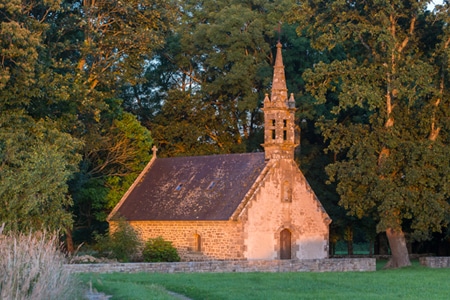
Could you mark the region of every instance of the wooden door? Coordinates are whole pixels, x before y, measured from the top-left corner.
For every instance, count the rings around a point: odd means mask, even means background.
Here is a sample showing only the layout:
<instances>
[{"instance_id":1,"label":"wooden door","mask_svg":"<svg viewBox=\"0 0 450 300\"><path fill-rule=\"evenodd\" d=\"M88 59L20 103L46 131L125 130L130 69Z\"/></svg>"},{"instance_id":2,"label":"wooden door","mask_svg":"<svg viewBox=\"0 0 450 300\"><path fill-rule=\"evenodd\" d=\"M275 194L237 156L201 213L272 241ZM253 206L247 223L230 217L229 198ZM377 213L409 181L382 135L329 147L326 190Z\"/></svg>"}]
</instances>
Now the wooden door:
<instances>
[{"instance_id":1,"label":"wooden door","mask_svg":"<svg viewBox=\"0 0 450 300\"><path fill-rule=\"evenodd\" d=\"M280 259L291 259L291 232L287 229L285 229L280 232Z\"/></svg>"}]
</instances>

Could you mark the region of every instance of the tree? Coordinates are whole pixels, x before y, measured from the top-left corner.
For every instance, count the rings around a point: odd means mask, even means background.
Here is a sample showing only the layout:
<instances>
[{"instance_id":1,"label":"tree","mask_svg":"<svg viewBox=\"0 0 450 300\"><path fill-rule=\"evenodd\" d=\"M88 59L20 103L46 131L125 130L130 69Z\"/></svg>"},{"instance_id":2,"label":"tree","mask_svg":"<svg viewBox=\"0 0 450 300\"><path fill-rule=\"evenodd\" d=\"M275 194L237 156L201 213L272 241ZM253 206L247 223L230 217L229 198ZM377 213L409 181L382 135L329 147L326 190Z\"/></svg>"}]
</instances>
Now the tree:
<instances>
[{"instance_id":1,"label":"tree","mask_svg":"<svg viewBox=\"0 0 450 300\"><path fill-rule=\"evenodd\" d=\"M329 142L328 150L335 153L337 160L326 168L331 181L337 181L337 190L341 197L340 204L357 217L369 216L377 221L377 232L386 232L393 256L386 266L399 267L410 265L406 244L405 231L416 239L427 239L433 231L439 231L448 223L450 189L448 184L450 171L445 152L448 147L449 112L447 91L448 87L448 68L442 61L448 48L448 37L443 30L447 30L444 22L438 19L439 15L431 15L426 10L426 1L303 1L291 16L301 24L298 31L310 37L315 48L321 50L342 47L346 58L328 63L321 62L305 74L307 89L319 103L328 105L335 116L319 121L324 136ZM441 14L448 16L449 10L447 3Z\"/></svg>"},{"instance_id":2,"label":"tree","mask_svg":"<svg viewBox=\"0 0 450 300\"><path fill-rule=\"evenodd\" d=\"M69 135L59 132L50 121L41 120L36 122L31 118L19 112L11 112L0 114L0 203L1 207L0 214L0 219L5 222L8 229L18 230L45 229L58 230L71 225L72 221L71 215L68 209L72 205L72 200L68 193L68 187L67 182L76 170L80 157L77 152L81 144Z\"/></svg>"},{"instance_id":3,"label":"tree","mask_svg":"<svg viewBox=\"0 0 450 300\"><path fill-rule=\"evenodd\" d=\"M81 232L80 242L89 239L93 230L103 231L106 216L111 208L115 205L150 157L149 153L152 141L150 134L132 115L123 111L118 94L122 85L135 84L152 56L152 51L160 47L164 41L164 35L168 32L177 12L172 1L151 1L145 0L113 1L67 0L61 2L61 9L49 14L48 21L49 28L45 33L46 55L42 55L54 71L47 79L59 78L59 88L50 90L44 87L43 91L48 91L47 101L36 100L32 102L32 113L35 118L48 117L58 122L62 130L83 141L82 158L79 171L70 182L70 191L74 200L75 236ZM72 234L71 230L67 235L70 241Z\"/></svg>"},{"instance_id":4,"label":"tree","mask_svg":"<svg viewBox=\"0 0 450 300\"><path fill-rule=\"evenodd\" d=\"M44 58L45 54L44 36L48 29L47 18L59 5L59 1L36 1L32 3L26 3L22 1L2 1L0 3L0 55L1 59L0 74L0 197L1 204L0 218L7 223L8 229L24 230L50 228L56 230L70 226L72 222L68 209L72 203L68 190L67 182L76 171L80 157L77 153L82 144L79 140L62 131L58 123L44 115L35 117L31 113L34 102L56 99L57 92L51 97L45 91L60 91L60 83L58 76ZM56 79L48 81L54 74Z\"/></svg>"},{"instance_id":5,"label":"tree","mask_svg":"<svg viewBox=\"0 0 450 300\"><path fill-rule=\"evenodd\" d=\"M161 110L150 123L155 141L158 141L158 146L162 149L161 156L176 156L216 154L225 151L229 151L230 147L228 144L232 139L228 131L224 131L220 132L215 130L216 124L220 122L217 117L215 109L210 105L204 103L201 98L197 95L175 90L169 91Z\"/></svg>"},{"instance_id":6,"label":"tree","mask_svg":"<svg viewBox=\"0 0 450 300\"><path fill-rule=\"evenodd\" d=\"M61 58L70 59L77 69L86 75L85 82L91 91L99 86L114 91L118 82L132 82L141 71L146 59L150 57L152 51L162 45L165 35L170 29L171 24L176 18L176 8L172 1L148 0L112 1L100 0L65 0L62 5L65 9L54 17L54 30L49 37L53 41L57 41L54 46Z\"/></svg>"},{"instance_id":7,"label":"tree","mask_svg":"<svg viewBox=\"0 0 450 300\"><path fill-rule=\"evenodd\" d=\"M82 220L90 221L105 218L108 209L117 202L118 194L124 191L149 159L151 139L149 132L130 114L123 112L120 99L116 98L118 87L122 84L136 81L154 49L160 46L176 11L171 2L163 1L36 1L0 0L0 55L1 59L0 78L0 110L4 120L8 116L18 118L18 137L10 136L3 131L8 153L13 145L22 151L20 147L31 147L23 150L24 156L35 147L42 148L48 147L49 151L42 151L42 159L52 159L61 163L62 167L77 173L73 176L55 170L54 176L63 181L60 189L67 188L66 181L70 179L70 192L73 197L67 196L63 203L66 210L70 207L73 199L75 203L73 210L77 224ZM82 157L79 169L72 165L75 159L64 163L63 158L69 158L69 149L52 145L64 138ZM34 168L33 161L22 158L30 166L24 166L9 162L10 176L17 169L17 176L29 168ZM65 227L69 241L71 234L71 222L67 222L67 215L61 216L61 222L69 226ZM27 180L38 180L39 172L27 172ZM33 134L41 135L48 134L48 138L44 141L33 139ZM12 129L3 123L1 129ZM78 163L81 156L73 154ZM25 139L27 129L31 136Z\"/></svg>"},{"instance_id":8,"label":"tree","mask_svg":"<svg viewBox=\"0 0 450 300\"><path fill-rule=\"evenodd\" d=\"M150 151L153 141L149 131L131 114L122 111L119 100L109 100L108 109L100 113L100 121L86 124L87 132L84 136L85 146L81 152L83 159L80 165L80 170L70 182L70 190L75 202L73 210L76 217L75 230L82 235L81 241L89 238L94 230L103 231L107 215L118 202L122 196L151 158Z\"/></svg>"},{"instance_id":9,"label":"tree","mask_svg":"<svg viewBox=\"0 0 450 300\"><path fill-rule=\"evenodd\" d=\"M265 92L269 91L273 59L271 48L275 43L274 34L280 20L289 9L293 2L289 0L274 3L255 1L209 1L200 2L196 1L186 1L180 4L181 15L172 34L167 37L165 47L157 53L147 70L146 79L154 81L131 87L123 92L129 97L124 106L128 109L145 113L140 117L154 133L161 132L170 133L161 138L161 155L186 155L210 153L229 153L260 149L260 145L255 140L259 133L262 120L260 106ZM181 121L188 129L176 125ZM252 148L248 149L247 141L251 141ZM181 106L185 109L172 109ZM158 86L151 85L158 81ZM159 142L159 137L154 139Z\"/></svg>"}]
</instances>

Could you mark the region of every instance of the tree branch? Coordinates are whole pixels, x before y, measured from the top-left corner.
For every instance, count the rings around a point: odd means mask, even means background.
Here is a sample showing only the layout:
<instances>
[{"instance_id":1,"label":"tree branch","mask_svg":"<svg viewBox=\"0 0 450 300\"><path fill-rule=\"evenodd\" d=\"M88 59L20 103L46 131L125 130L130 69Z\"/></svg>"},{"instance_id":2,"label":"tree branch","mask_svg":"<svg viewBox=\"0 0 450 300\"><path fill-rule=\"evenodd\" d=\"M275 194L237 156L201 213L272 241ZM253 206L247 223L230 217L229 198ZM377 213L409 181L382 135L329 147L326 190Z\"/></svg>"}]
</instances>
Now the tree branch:
<instances>
[{"instance_id":1,"label":"tree branch","mask_svg":"<svg viewBox=\"0 0 450 300\"><path fill-rule=\"evenodd\" d=\"M411 21L409 30L408 34L405 38L401 44L398 48L398 52L401 53L407 45L409 41L410 36L414 33L416 20L416 16L414 16Z\"/></svg>"}]
</instances>

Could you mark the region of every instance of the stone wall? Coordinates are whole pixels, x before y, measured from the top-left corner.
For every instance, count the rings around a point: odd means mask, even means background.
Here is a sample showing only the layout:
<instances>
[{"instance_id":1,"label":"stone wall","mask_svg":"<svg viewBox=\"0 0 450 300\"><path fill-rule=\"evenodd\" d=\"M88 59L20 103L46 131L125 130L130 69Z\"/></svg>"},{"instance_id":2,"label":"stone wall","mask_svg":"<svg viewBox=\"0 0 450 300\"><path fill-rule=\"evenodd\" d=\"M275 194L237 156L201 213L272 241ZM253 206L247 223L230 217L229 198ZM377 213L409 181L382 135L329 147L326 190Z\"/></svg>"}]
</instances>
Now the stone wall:
<instances>
[{"instance_id":1,"label":"stone wall","mask_svg":"<svg viewBox=\"0 0 450 300\"><path fill-rule=\"evenodd\" d=\"M419 258L420 264L431 268L450 268L450 257L446 256L448 257L421 257Z\"/></svg>"},{"instance_id":2,"label":"stone wall","mask_svg":"<svg viewBox=\"0 0 450 300\"><path fill-rule=\"evenodd\" d=\"M349 258L347 259L324 259L302 260L246 260L224 261L181 262L171 263L124 263L102 264L71 264L66 266L70 271L76 273L88 272L99 273L112 273L116 272L129 273L145 272L152 273L209 273L244 272L334 272L357 271L376 271L376 259L372 258Z\"/></svg>"},{"instance_id":3,"label":"stone wall","mask_svg":"<svg viewBox=\"0 0 450 300\"><path fill-rule=\"evenodd\" d=\"M244 256L249 259L281 259L281 252L286 253L286 247L290 246L288 258L297 259L322 259L328 257L328 237L330 220L296 164L293 160L281 159L269 162L270 169L265 177L259 185L254 197L250 200L245 209L241 214L241 219L245 222L244 233L244 243L245 247ZM287 245L281 241L281 232L288 232L290 243Z\"/></svg>"},{"instance_id":4,"label":"stone wall","mask_svg":"<svg viewBox=\"0 0 450 300\"><path fill-rule=\"evenodd\" d=\"M160 236L166 240L172 242L173 246L177 248L178 253L183 261L202 261L215 259L218 260L224 260L243 259L243 237L242 222L238 221L130 221L130 223L139 233L143 241Z\"/></svg>"}]
</instances>

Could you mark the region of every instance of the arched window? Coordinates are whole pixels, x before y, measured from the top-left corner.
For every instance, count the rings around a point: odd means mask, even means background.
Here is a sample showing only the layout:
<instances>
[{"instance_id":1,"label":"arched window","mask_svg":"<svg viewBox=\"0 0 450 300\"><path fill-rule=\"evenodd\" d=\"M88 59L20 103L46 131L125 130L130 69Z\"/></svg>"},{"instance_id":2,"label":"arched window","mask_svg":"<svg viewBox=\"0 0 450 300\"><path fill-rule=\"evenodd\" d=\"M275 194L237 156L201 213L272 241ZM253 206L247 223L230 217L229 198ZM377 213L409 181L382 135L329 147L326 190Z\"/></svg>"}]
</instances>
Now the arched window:
<instances>
[{"instance_id":1,"label":"arched window","mask_svg":"<svg viewBox=\"0 0 450 300\"><path fill-rule=\"evenodd\" d=\"M194 243L193 247L194 251L199 252L201 252L201 236L198 234L194 234Z\"/></svg>"}]
</instances>

